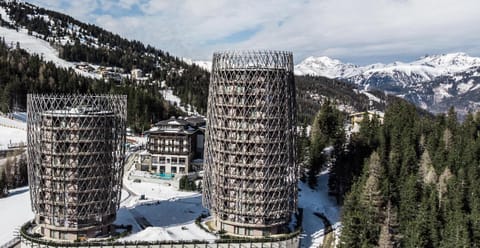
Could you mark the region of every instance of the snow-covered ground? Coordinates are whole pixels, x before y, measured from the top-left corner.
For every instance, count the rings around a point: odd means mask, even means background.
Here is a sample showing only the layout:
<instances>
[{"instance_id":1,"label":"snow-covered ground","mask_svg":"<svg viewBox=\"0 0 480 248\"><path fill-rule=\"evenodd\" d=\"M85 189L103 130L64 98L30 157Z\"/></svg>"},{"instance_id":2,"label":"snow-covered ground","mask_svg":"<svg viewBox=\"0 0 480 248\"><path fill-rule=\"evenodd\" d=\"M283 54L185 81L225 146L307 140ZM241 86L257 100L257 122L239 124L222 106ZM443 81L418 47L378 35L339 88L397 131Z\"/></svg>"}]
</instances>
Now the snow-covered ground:
<instances>
[{"instance_id":1,"label":"snow-covered ground","mask_svg":"<svg viewBox=\"0 0 480 248\"><path fill-rule=\"evenodd\" d=\"M0 14L2 19L6 22L10 24L13 24L14 23L10 18L6 11L3 7L0 7Z\"/></svg>"},{"instance_id":2,"label":"snow-covered ground","mask_svg":"<svg viewBox=\"0 0 480 248\"><path fill-rule=\"evenodd\" d=\"M0 116L0 149L6 149L8 145L8 144L13 143L22 143L20 142L26 143L27 139L26 130L26 124L22 122L15 120L10 119L2 116Z\"/></svg>"},{"instance_id":3,"label":"snow-covered ground","mask_svg":"<svg viewBox=\"0 0 480 248\"><path fill-rule=\"evenodd\" d=\"M66 61L60 58L58 52L46 41L27 34L29 32L25 29L19 29L19 31L3 27L0 27L0 36L5 38L6 44L15 47L18 41L20 48L25 49L28 53L32 54L36 54L42 57L46 61L50 61L59 67L66 68L73 68L78 73L84 76L92 77L96 78L100 78L102 76L99 74L95 74L86 72L75 68L75 64L71 62Z\"/></svg>"},{"instance_id":4,"label":"snow-covered ground","mask_svg":"<svg viewBox=\"0 0 480 248\"><path fill-rule=\"evenodd\" d=\"M0 149L6 149L9 143L19 143L24 142L22 143L26 144L27 135L25 130L18 129L14 128L5 127L0 125Z\"/></svg>"},{"instance_id":5,"label":"snow-covered ground","mask_svg":"<svg viewBox=\"0 0 480 248\"><path fill-rule=\"evenodd\" d=\"M212 68L212 62L210 59L209 61L203 60L194 60L187 58L183 58L183 61L188 64L191 65L191 64L195 64L201 68L206 70L210 72Z\"/></svg>"},{"instance_id":6,"label":"snow-covered ground","mask_svg":"<svg viewBox=\"0 0 480 248\"><path fill-rule=\"evenodd\" d=\"M7 118L3 116L0 116L0 126L3 126L15 128L19 129L26 130L26 123L24 122L19 121L19 120Z\"/></svg>"},{"instance_id":7,"label":"snow-covered ground","mask_svg":"<svg viewBox=\"0 0 480 248\"><path fill-rule=\"evenodd\" d=\"M191 240L195 239L214 240L216 236L201 229L194 222L197 217L206 212L201 203L201 194L194 192L180 192L171 186L146 182L136 183L129 180L124 180L124 186L129 190L122 190L122 199L115 224L129 224L133 226L131 235L127 236L121 239L130 241L137 240ZM313 214L316 212L324 214L335 228L340 226L340 210L334 199L328 196L328 172L322 172L318 179L318 187L314 190L310 189L305 183L299 181L299 207L304 209L303 220L302 247L317 247L323 242L324 226L322 220ZM30 207L29 189L25 187L14 190L7 198L0 199L0 218L2 222L0 226L0 244L6 243L13 238L14 231L33 217ZM146 199L140 201L140 195L144 195Z\"/></svg>"},{"instance_id":8,"label":"snow-covered ground","mask_svg":"<svg viewBox=\"0 0 480 248\"><path fill-rule=\"evenodd\" d=\"M200 228L194 223L195 219L203 213L207 213L207 210L202 207L200 194L195 192L182 192L177 190L172 186L147 182L135 183L128 179L124 179L124 186L137 196L130 197L121 204L121 208L118 213L116 224L129 224L133 226L132 234L121 240L147 240L151 241L158 240L182 240L205 239L212 240L217 238L213 235L206 232ZM139 195L144 195L146 199L141 201ZM142 230L141 226L146 224L146 228ZM137 222L138 218L145 218L139 221L142 223Z\"/></svg>"},{"instance_id":9,"label":"snow-covered ground","mask_svg":"<svg viewBox=\"0 0 480 248\"><path fill-rule=\"evenodd\" d=\"M123 221L117 223L133 223L134 234L128 236L123 240L158 240L201 239L214 240L215 236L202 230L194 223L194 219L207 210L202 207L200 194L189 192L180 192L169 186L146 182L138 183L134 183L131 181L124 181L125 186L137 194L145 194L147 200L141 201L135 198L125 204L119 212L119 217ZM328 171L324 171L318 177L318 187L314 190L310 189L306 183L299 182L299 207L303 208L303 222L302 247L319 247L323 242L325 228L321 219L313 213L320 213L325 215L331 223L333 228L336 229L341 226L340 219L340 208L336 203L335 198L328 196ZM140 229L136 223L131 211L126 211L133 208L133 212L145 217L153 225L139 232L135 231ZM337 243L339 233L337 229L335 232Z\"/></svg>"},{"instance_id":10,"label":"snow-covered ground","mask_svg":"<svg viewBox=\"0 0 480 248\"><path fill-rule=\"evenodd\" d=\"M21 225L32 219L34 215L31 210L30 197L28 187L22 187L10 191L10 195L5 198L0 198L0 246L6 243L14 238L14 232L18 230Z\"/></svg>"},{"instance_id":11,"label":"snow-covered ground","mask_svg":"<svg viewBox=\"0 0 480 248\"><path fill-rule=\"evenodd\" d=\"M317 186L315 190L310 189L307 183L299 182L299 207L303 209L303 231L302 235L303 237L301 243L302 247L318 247L323 243L324 233L324 225L321 219L314 214L315 212L323 214L326 216L334 228L340 226L340 209L334 198L328 195L328 180L329 176L328 171L323 171L317 178ZM338 242L338 237L336 237L336 242Z\"/></svg>"},{"instance_id":12,"label":"snow-covered ground","mask_svg":"<svg viewBox=\"0 0 480 248\"><path fill-rule=\"evenodd\" d=\"M168 186L164 184L160 184L147 182L135 183L130 180L124 180L124 186L138 195L144 195L148 200L153 201L162 201L167 200L187 198L196 197L200 195L199 193L195 192L185 192L176 190L173 186ZM135 204L138 202L128 202L131 204Z\"/></svg>"},{"instance_id":13,"label":"snow-covered ground","mask_svg":"<svg viewBox=\"0 0 480 248\"><path fill-rule=\"evenodd\" d=\"M360 94L361 93L365 95L370 99L368 100L374 101L380 103L382 102L382 100L374 95L365 90L360 90Z\"/></svg>"},{"instance_id":14,"label":"snow-covered ground","mask_svg":"<svg viewBox=\"0 0 480 248\"><path fill-rule=\"evenodd\" d=\"M163 96L165 100L171 104L176 106L180 109L185 112L189 115L199 115L199 114L194 107L188 104L187 104L184 106L182 106L182 104L181 100L178 96L174 95L172 90L170 89L166 89L164 90L160 90L160 92Z\"/></svg>"}]
</instances>

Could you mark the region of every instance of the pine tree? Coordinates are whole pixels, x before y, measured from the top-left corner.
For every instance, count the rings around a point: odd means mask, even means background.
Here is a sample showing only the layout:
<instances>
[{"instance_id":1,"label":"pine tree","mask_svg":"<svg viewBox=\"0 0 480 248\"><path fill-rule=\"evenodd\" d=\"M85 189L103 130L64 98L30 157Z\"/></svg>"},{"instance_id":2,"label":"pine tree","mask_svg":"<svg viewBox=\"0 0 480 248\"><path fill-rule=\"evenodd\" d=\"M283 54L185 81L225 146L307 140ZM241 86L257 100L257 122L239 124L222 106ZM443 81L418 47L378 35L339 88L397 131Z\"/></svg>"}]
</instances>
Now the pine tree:
<instances>
[{"instance_id":1,"label":"pine tree","mask_svg":"<svg viewBox=\"0 0 480 248\"><path fill-rule=\"evenodd\" d=\"M462 185L463 183L461 178L450 181L449 188L447 195L448 199L445 203L445 212L444 216L445 222L445 226L442 235L442 241L440 247L470 247L470 243L468 227L468 217L464 211L464 189Z\"/></svg>"},{"instance_id":2,"label":"pine tree","mask_svg":"<svg viewBox=\"0 0 480 248\"><path fill-rule=\"evenodd\" d=\"M366 223L364 209L360 197L360 181L352 186L352 190L347 196L345 200L343 208L342 225L342 230L340 238L339 247L344 248L356 247L360 247L360 244L363 242L364 238L361 234L361 230L367 228L363 225Z\"/></svg>"},{"instance_id":3,"label":"pine tree","mask_svg":"<svg viewBox=\"0 0 480 248\"><path fill-rule=\"evenodd\" d=\"M437 182L438 177L432 164L432 163L428 150L425 150L422 155L420 161L419 172L424 184L432 184Z\"/></svg>"}]
</instances>

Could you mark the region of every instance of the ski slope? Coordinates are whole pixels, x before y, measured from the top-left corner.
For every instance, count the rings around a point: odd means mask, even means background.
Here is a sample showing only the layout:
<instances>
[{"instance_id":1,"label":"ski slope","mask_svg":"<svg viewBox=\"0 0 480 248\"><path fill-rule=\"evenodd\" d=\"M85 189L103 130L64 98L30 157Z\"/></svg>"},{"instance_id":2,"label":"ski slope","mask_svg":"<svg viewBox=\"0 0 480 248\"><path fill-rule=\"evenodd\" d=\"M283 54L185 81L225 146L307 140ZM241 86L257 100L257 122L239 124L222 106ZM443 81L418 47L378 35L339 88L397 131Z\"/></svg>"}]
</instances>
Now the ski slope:
<instances>
[{"instance_id":1,"label":"ski slope","mask_svg":"<svg viewBox=\"0 0 480 248\"><path fill-rule=\"evenodd\" d=\"M18 45L29 53L38 55L43 58L44 61L49 62L53 62L57 66L63 68L71 68L75 70L75 72L84 76L95 78L99 78L102 76L99 74L89 73L75 68L75 64L62 59L59 57L59 53L46 41L27 34L29 32L25 29L19 29L18 31L4 27L0 27L0 37L4 38L7 45L14 48Z\"/></svg>"}]
</instances>

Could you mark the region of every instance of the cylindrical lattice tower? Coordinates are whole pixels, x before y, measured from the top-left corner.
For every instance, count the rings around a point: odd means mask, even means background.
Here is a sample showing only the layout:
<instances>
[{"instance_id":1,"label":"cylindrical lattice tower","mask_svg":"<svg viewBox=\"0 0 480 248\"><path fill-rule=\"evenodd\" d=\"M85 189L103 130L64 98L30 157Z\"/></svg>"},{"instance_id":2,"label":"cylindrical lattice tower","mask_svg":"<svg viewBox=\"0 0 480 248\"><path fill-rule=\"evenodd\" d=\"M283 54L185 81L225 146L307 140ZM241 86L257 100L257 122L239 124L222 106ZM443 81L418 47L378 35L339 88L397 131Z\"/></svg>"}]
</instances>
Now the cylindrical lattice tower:
<instances>
[{"instance_id":1,"label":"cylindrical lattice tower","mask_svg":"<svg viewBox=\"0 0 480 248\"><path fill-rule=\"evenodd\" d=\"M290 52L259 51L255 52L234 52L214 53L208 100L203 204L210 210L215 219L216 228L235 235L262 236L287 232L286 226L297 207L297 168L295 162L295 141L294 137L295 115L295 89L293 73L293 56Z\"/></svg>"},{"instance_id":2,"label":"cylindrical lattice tower","mask_svg":"<svg viewBox=\"0 0 480 248\"><path fill-rule=\"evenodd\" d=\"M35 214L36 232L48 238L70 240L75 240L108 235L119 205L122 183L125 146L126 108L126 96L102 95L98 96L68 95L43 95L29 94L27 99L28 131L28 163L32 208Z\"/></svg>"}]
</instances>

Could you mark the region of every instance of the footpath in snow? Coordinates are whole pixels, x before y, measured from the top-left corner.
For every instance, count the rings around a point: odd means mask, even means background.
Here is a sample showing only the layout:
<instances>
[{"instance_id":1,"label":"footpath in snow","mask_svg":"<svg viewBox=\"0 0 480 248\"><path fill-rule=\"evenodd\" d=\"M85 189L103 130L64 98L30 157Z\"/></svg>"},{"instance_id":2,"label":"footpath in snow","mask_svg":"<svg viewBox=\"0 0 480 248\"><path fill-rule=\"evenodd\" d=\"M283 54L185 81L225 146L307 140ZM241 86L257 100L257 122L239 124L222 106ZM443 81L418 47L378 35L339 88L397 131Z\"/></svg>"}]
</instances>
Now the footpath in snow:
<instances>
[{"instance_id":1,"label":"footpath in snow","mask_svg":"<svg viewBox=\"0 0 480 248\"><path fill-rule=\"evenodd\" d=\"M303 230L301 242L301 247L309 247L313 248L320 247L323 243L325 228L323 221L314 213L322 214L329 220L334 229L340 226L340 209L334 198L328 195L328 185L329 171L327 170L321 173L317 178L317 185L316 189L311 189L306 182L299 182L299 207L303 209ZM338 231L335 231L335 235L337 235ZM338 237L336 237L336 242L338 242Z\"/></svg>"}]
</instances>

